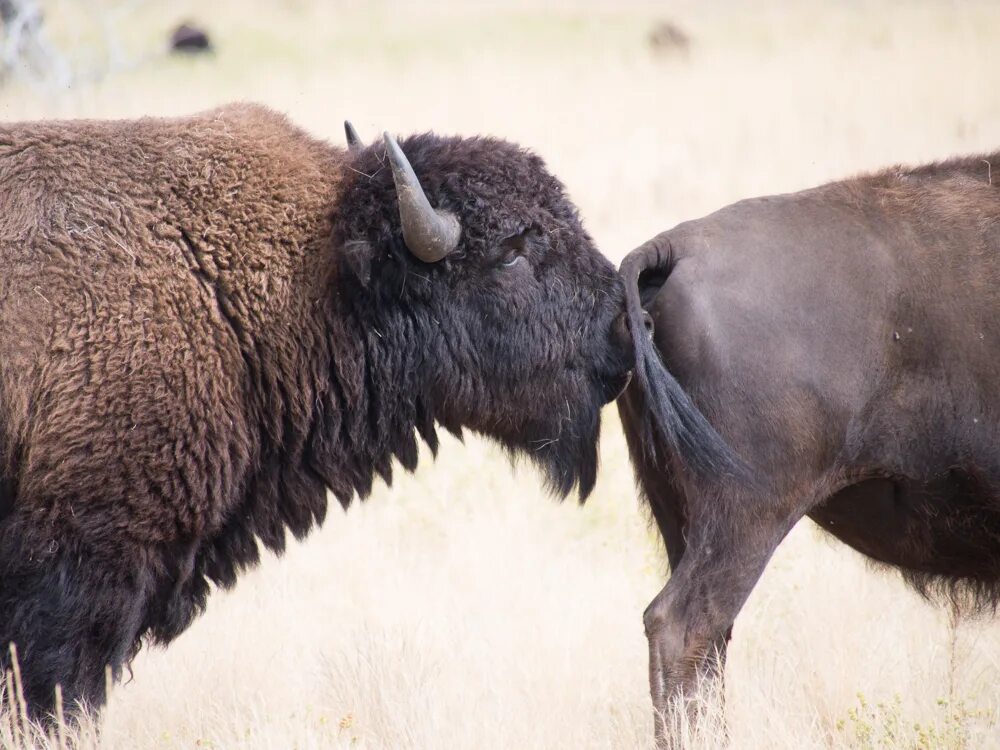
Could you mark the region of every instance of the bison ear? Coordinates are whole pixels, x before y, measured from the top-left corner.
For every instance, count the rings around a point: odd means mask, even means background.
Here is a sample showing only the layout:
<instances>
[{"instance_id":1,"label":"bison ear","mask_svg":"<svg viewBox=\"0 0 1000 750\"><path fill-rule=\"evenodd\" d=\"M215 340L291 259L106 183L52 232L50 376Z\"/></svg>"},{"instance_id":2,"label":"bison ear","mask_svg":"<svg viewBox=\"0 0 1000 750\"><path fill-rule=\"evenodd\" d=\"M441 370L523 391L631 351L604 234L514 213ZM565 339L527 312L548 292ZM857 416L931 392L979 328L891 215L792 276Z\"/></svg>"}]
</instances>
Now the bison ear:
<instances>
[{"instance_id":1,"label":"bison ear","mask_svg":"<svg viewBox=\"0 0 1000 750\"><path fill-rule=\"evenodd\" d=\"M372 255L372 248L368 242L361 240L345 242L342 248L342 255L345 267L364 289L369 286L371 277Z\"/></svg>"}]
</instances>

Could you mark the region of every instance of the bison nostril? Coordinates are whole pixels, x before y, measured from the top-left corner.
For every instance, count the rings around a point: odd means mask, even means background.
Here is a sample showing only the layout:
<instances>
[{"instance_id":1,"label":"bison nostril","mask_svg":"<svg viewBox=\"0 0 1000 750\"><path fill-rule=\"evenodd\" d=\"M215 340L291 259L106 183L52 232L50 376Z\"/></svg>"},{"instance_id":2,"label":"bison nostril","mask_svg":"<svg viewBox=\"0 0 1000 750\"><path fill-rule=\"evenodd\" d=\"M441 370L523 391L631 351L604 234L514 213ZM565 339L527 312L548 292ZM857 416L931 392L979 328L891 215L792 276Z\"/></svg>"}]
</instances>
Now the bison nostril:
<instances>
[{"instance_id":1,"label":"bison nostril","mask_svg":"<svg viewBox=\"0 0 1000 750\"><path fill-rule=\"evenodd\" d=\"M649 313L643 310L642 318L644 327L648 335L652 337L654 330L654 325L653 320Z\"/></svg>"}]
</instances>

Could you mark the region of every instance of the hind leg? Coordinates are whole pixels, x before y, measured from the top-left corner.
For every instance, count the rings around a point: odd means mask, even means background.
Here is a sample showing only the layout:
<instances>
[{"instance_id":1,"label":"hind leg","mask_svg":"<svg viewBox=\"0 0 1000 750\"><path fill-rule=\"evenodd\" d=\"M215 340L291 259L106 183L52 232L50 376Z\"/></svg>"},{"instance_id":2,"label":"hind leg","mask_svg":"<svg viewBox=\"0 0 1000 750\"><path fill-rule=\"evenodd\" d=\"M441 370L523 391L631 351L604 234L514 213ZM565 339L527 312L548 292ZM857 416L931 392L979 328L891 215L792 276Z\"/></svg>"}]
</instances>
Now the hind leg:
<instances>
[{"instance_id":1,"label":"hind leg","mask_svg":"<svg viewBox=\"0 0 1000 750\"><path fill-rule=\"evenodd\" d=\"M666 452L661 449L659 461L644 451L640 436L642 428L641 417L645 408L641 391L633 385L617 402L637 480L663 540L671 573L675 573L681 565L688 547L687 538L689 531L688 507L684 491L675 481L665 456ZM726 654L732 634L731 625L712 644L709 650L712 657L702 661L699 671L703 678L723 679Z\"/></svg>"},{"instance_id":2,"label":"hind leg","mask_svg":"<svg viewBox=\"0 0 1000 750\"><path fill-rule=\"evenodd\" d=\"M10 535L0 538L0 669L11 668L9 643L16 644L24 694L30 718L50 722L54 714L56 685L61 687L64 705L69 712L95 710L105 703L107 669L115 681L138 646L148 589L142 564L128 563L124 555L115 561L101 559L86 549L51 541L43 546L12 543Z\"/></svg>"},{"instance_id":3,"label":"hind leg","mask_svg":"<svg viewBox=\"0 0 1000 750\"><path fill-rule=\"evenodd\" d=\"M686 510L686 502L683 492L659 469L654 467L643 472L643 487L659 530L664 540L672 578L680 573L688 548L688 536L691 531ZM707 649L707 654L698 667L699 678L723 680L726 657L733 627L731 622L721 633L717 635Z\"/></svg>"},{"instance_id":4,"label":"hind leg","mask_svg":"<svg viewBox=\"0 0 1000 750\"><path fill-rule=\"evenodd\" d=\"M705 495L700 506L708 511L690 520L685 555L664 588L647 608L644 618L650 653L650 689L657 716L657 738L661 744L670 745L664 720L673 700L693 695L700 677L717 675L721 670L726 644L735 619L778 545L801 514L782 503L768 503L759 498L742 498L734 502L724 497Z\"/></svg>"},{"instance_id":5,"label":"hind leg","mask_svg":"<svg viewBox=\"0 0 1000 750\"><path fill-rule=\"evenodd\" d=\"M686 549L686 539L687 515L683 493L676 487L665 460L658 460L645 452L641 438L642 425L641 416L645 409L644 396L634 382L618 400L618 407L637 481L646 500L664 543L670 571L677 570Z\"/></svg>"}]
</instances>

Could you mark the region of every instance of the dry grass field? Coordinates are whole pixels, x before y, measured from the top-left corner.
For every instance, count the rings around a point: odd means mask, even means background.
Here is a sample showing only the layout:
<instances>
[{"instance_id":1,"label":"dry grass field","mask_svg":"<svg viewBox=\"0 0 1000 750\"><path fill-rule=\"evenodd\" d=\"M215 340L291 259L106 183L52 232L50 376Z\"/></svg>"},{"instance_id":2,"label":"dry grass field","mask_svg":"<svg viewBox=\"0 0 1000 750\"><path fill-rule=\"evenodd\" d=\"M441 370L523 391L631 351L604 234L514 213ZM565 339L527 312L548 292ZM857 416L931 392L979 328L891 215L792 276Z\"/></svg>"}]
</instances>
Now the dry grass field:
<instances>
[{"instance_id":1,"label":"dry grass field","mask_svg":"<svg viewBox=\"0 0 1000 750\"><path fill-rule=\"evenodd\" d=\"M599 245L613 261L656 232L745 196L794 190L880 166L1000 148L1000 5L988 2L692 2L465 3L180 0L138 5L115 22L126 55L163 44L169 26L190 17L214 34L218 52L204 59L176 59L157 54L97 84L53 92L14 81L0 87L0 120L181 114L244 98L268 103L315 133L339 142L342 120L351 118L363 136L423 130L504 136L535 148L567 183ZM444 442L439 457L344 513L334 506L323 529L243 578L234 591L216 593L205 616L167 650L143 650L96 727L82 728L82 746L132 750L183 748L648 748L652 734L641 611L666 580L663 554L634 489L616 411L607 408L598 488L584 507L547 498L531 467L510 467L501 452L476 439ZM702 724L679 728L690 748L1000 748L1000 621L961 621L919 599L892 573L879 571L805 522L783 544L735 626L724 717L717 696L706 690ZM97 60L98 30L89 13L100 1L52 0L46 4L54 38ZM660 19L673 21L691 37L688 53L651 52L646 37ZM0 747L59 747L59 740L25 737L11 714L0 720Z\"/></svg>"}]
</instances>

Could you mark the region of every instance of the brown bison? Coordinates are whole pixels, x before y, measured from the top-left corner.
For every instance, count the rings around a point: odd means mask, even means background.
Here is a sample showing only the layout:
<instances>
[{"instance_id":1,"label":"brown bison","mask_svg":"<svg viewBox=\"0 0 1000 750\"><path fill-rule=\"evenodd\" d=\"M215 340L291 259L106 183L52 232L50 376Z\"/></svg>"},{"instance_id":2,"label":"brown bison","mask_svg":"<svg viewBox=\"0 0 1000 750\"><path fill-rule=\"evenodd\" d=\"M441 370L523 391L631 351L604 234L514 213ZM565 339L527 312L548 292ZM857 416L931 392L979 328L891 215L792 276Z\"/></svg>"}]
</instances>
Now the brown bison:
<instances>
[{"instance_id":1,"label":"brown bison","mask_svg":"<svg viewBox=\"0 0 1000 750\"><path fill-rule=\"evenodd\" d=\"M643 616L649 641L651 693L657 710L690 688L698 674L719 669L737 615L780 541L803 515L874 561L897 567L923 594L942 593L973 607L993 607L1000 595L1000 190L990 178L995 156L959 159L917 168L896 168L798 193L743 201L659 235L629 255L623 263L630 322L637 349L637 381L618 402L638 480L665 541L672 575ZM643 308L653 317L654 337L641 335Z\"/></svg>"},{"instance_id":2,"label":"brown bison","mask_svg":"<svg viewBox=\"0 0 1000 750\"><path fill-rule=\"evenodd\" d=\"M455 434L469 428L542 465L555 492L588 494L595 480L600 408L623 389L634 359L622 316L624 289L614 268L598 253L559 183L536 156L500 139L423 136L363 146L350 128L350 150L315 140L265 108L244 104L188 118L109 122L46 122L0 126L0 644L17 644L31 715L45 718L59 684L66 702L98 707L105 698L105 667L117 677L145 638L166 644L204 608L211 583L230 587L241 570L257 562L259 545L281 552L288 531L299 538L325 517L328 489L344 505L369 493L375 475L390 482L394 460L410 471L417 465L418 438L437 449L437 425Z\"/></svg>"}]
</instances>

